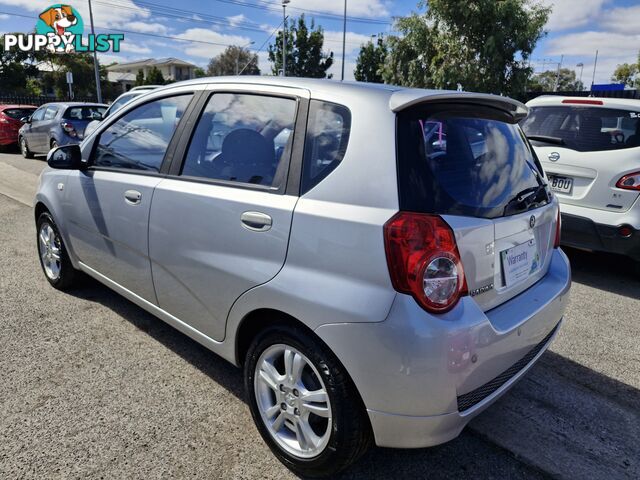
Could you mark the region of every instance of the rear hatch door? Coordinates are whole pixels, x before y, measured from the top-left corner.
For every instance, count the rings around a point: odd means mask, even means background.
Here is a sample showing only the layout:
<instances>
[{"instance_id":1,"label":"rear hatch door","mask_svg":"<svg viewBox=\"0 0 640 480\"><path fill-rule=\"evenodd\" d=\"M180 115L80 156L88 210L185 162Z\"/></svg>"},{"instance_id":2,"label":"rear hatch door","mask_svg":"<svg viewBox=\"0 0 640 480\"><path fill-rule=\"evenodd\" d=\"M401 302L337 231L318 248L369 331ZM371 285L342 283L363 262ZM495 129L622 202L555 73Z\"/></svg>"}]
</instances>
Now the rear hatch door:
<instances>
[{"instance_id":1,"label":"rear hatch door","mask_svg":"<svg viewBox=\"0 0 640 480\"><path fill-rule=\"evenodd\" d=\"M525 290L545 275L550 264L558 212L557 202L547 187L540 167L517 124L518 116L514 113L522 104L498 96L495 105L488 105L486 96L459 95L437 101L432 99L414 103L398 112L397 126L399 194L400 209L441 215L454 231L470 294L481 308L486 311L499 305Z\"/></svg>"}]
</instances>

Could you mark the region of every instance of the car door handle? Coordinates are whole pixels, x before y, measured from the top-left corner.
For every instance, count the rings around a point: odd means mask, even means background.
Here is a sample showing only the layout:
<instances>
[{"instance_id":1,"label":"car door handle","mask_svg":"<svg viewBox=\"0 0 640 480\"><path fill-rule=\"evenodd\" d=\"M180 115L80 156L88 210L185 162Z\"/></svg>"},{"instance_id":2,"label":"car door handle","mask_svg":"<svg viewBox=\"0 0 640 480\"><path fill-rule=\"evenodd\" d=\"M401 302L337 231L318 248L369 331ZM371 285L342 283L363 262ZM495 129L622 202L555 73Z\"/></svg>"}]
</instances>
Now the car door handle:
<instances>
[{"instance_id":1,"label":"car door handle","mask_svg":"<svg viewBox=\"0 0 640 480\"><path fill-rule=\"evenodd\" d=\"M137 205L141 203L142 194L139 192L135 190L127 190L124 194L125 201L129 204L132 205Z\"/></svg>"},{"instance_id":2,"label":"car door handle","mask_svg":"<svg viewBox=\"0 0 640 480\"><path fill-rule=\"evenodd\" d=\"M249 230L254 231L262 232L271 229L272 223L272 218L268 215L260 212L250 211L246 211L241 216L241 220L243 227Z\"/></svg>"}]
</instances>

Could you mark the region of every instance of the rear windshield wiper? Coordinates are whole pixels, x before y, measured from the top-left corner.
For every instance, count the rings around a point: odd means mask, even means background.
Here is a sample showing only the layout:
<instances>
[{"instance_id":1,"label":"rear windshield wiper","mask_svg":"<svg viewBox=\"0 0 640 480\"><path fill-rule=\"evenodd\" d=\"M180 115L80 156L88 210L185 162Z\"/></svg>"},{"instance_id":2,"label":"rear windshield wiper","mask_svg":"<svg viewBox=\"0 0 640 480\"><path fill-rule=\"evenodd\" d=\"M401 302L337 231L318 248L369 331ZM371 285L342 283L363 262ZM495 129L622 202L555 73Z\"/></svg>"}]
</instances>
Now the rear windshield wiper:
<instances>
[{"instance_id":1,"label":"rear windshield wiper","mask_svg":"<svg viewBox=\"0 0 640 480\"><path fill-rule=\"evenodd\" d=\"M526 188L509 200L505 206L503 214L506 216L512 213L526 211L539 205L541 201L549 201L548 193L546 188L547 184L541 184L537 186Z\"/></svg>"},{"instance_id":2,"label":"rear windshield wiper","mask_svg":"<svg viewBox=\"0 0 640 480\"><path fill-rule=\"evenodd\" d=\"M526 135L527 138L532 141L536 141L550 144L561 145L565 145L565 141L562 138L558 137L549 136L541 135Z\"/></svg>"}]
</instances>

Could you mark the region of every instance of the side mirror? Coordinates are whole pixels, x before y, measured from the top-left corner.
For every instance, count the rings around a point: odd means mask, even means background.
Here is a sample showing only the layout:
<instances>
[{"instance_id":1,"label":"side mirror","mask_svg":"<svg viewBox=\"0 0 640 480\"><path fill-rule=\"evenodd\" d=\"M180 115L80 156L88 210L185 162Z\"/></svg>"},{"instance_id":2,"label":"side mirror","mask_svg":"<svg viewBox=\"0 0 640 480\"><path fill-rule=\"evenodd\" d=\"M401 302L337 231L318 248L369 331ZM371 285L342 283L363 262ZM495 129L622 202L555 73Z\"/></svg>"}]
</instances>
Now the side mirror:
<instances>
[{"instance_id":1,"label":"side mirror","mask_svg":"<svg viewBox=\"0 0 640 480\"><path fill-rule=\"evenodd\" d=\"M90 119L100 121L103 119L103 115L101 113L97 112L93 112Z\"/></svg>"},{"instance_id":2,"label":"side mirror","mask_svg":"<svg viewBox=\"0 0 640 480\"><path fill-rule=\"evenodd\" d=\"M86 162L83 163L80 146L76 144L72 144L68 145L60 146L50 150L47 156L47 162L50 167L56 169L64 169L79 170L86 167Z\"/></svg>"},{"instance_id":3,"label":"side mirror","mask_svg":"<svg viewBox=\"0 0 640 480\"><path fill-rule=\"evenodd\" d=\"M20 119L21 122L27 124L27 123L31 123L31 117L29 116L30 117L25 116Z\"/></svg>"}]
</instances>

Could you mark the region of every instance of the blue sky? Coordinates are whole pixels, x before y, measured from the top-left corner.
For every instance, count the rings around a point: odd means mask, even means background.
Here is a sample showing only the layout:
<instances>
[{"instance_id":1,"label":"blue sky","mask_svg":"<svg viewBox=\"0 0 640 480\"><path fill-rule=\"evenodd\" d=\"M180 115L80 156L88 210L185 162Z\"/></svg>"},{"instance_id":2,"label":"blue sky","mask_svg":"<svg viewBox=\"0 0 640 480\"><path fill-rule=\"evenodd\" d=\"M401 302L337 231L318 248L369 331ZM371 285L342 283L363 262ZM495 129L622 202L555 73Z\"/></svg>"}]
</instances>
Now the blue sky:
<instances>
[{"instance_id":1,"label":"blue sky","mask_svg":"<svg viewBox=\"0 0 640 480\"><path fill-rule=\"evenodd\" d=\"M92 0L97 32L112 33L118 29L137 33L126 33L121 52L117 54L100 54L100 62L127 61L144 58L175 56L205 67L210 58L221 52L229 44L248 45L255 50L259 49L282 20L282 9L278 0ZM583 81L590 85L593 72L595 50L600 50L595 78L596 83L608 82L616 64L634 61L640 49L640 0L542 0L544 4L553 5L553 12L546 27L548 34L539 44L533 56L533 63L537 71L555 69L563 54L563 66L581 71L575 64L584 63ZM376 34L390 32L392 18L417 10L417 0L388 1L384 0L348 0L348 16L354 18L347 23L346 78L353 78L353 67L360 45ZM309 19L313 17L325 29L325 48L334 51L336 61L331 71L339 78L341 51L343 0L291 0L287 13L295 17L304 11ZM0 0L0 32L29 31L33 29L38 13L53 3L48 0ZM69 0L70 4L81 12L88 33L89 18L87 0ZM271 71L266 54L267 44L259 54L262 71Z\"/></svg>"}]
</instances>

